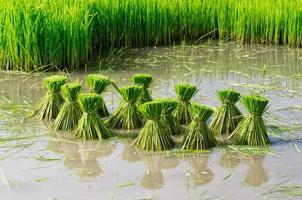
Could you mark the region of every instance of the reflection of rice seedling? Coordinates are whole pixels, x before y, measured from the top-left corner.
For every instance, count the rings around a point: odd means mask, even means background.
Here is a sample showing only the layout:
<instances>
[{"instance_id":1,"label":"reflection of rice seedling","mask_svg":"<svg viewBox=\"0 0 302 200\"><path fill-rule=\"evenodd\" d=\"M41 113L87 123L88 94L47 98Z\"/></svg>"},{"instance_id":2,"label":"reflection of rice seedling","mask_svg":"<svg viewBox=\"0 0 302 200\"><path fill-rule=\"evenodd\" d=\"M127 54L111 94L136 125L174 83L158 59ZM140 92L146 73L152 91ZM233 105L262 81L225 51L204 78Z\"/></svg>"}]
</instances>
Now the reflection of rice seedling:
<instances>
[{"instance_id":1,"label":"reflection of rice seedling","mask_svg":"<svg viewBox=\"0 0 302 200\"><path fill-rule=\"evenodd\" d=\"M196 104L197 103L192 103L190 107L190 109L194 116L193 120L184 131L184 133L183 144L182 149L189 150L195 150L208 149L216 145L218 143L217 142L211 130L208 128L207 121L211 116L213 113L213 109L204 105Z\"/></svg>"},{"instance_id":2,"label":"reflection of rice seedling","mask_svg":"<svg viewBox=\"0 0 302 200\"><path fill-rule=\"evenodd\" d=\"M260 186L268 181L268 176L266 171L263 166L263 164L264 156L250 156L252 157L247 157L249 168L246 174L246 176L244 180L244 183L251 186Z\"/></svg>"},{"instance_id":3,"label":"reflection of rice seedling","mask_svg":"<svg viewBox=\"0 0 302 200\"><path fill-rule=\"evenodd\" d=\"M78 101L83 113L81 118L80 119L77 127L74 133L75 136L87 139L104 139L112 136L110 131L103 122L100 116L98 115L97 110L101 104L102 102L102 98L100 95L93 93L89 93L87 94L83 94L79 95L78 100Z\"/></svg>"},{"instance_id":4,"label":"reflection of rice seedling","mask_svg":"<svg viewBox=\"0 0 302 200\"><path fill-rule=\"evenodd\" d=\"M142 127L143 122L142 117L138 110L137 106L137 102L140 96L142 91L142 87L138 86L126 86L119 89L119 93L121 94L123 99L118 108L108 119L106 122L108 124L112 127L115 128L123 128L129 130L138 128Z\"/></svg>"},{"instance_id":5,"label":"reflection of rice seedling","mask_svg":"<svg viewBox=\"0 0 302 200\"><path fill-rule=\"evenodd\" d=\"M235 106L235 104L239 99L241 94L231 89L229 90L224 90L218 91L218 95L220 100L222 104L217 110L214 115L213 120L210 126L210 128L216 136L220 136L223 134L229 135L233 132L241 120L242 119L240 110Z\"/></svg>"},{"instance_id":6,"label":"reflection of rice seedling","mask_svg":"<svg viewBox=\"0 0 302 200\"><path fill-rule=\"evenodd\" d=\"M76 126L77 125L82 113L81 114L81 109L78 102L77 103L78 96L81 90L81 85L78 83L69 83L71 84L67 84L62 87L62 91L64 95L65 99L65 101L61 108L59 113L52 126L55 130L61 130L66 131L73 130Z\"/></svg>"},{"instance_id":7,"label":"reflection of rice seedling","mask_svg":"<svg viewBox=\"0 0 302 200\"><path fill-rule=\"evenodd\" d=\"M66 76L58 75L55 75L45 78L43 82L46 87L48 90L46 94L44 95L35 108L34 112L31 115L39 119L44 119L48 120L55 119L57 116L64 100L60 93L61 89L61 86L65 84L67 78Z\"/></svg>"},{"instance_id":8,"label":"reflection of rice seedling","mask_svg":"<svg viewBox=\"0 0 302 200\"><path fill-rule=\"evenodd\" d=\"M106 91L107 87L111 84L111 80L108 78L104 76L97 74L91 74L86 77L86 82L88 86L91 93L96 93L100 95L102 95L102 93ZM109 116L109 114L108 110L104 101L102 101L102 102L99 109L98 107L98 112L102 118L105 117Z\"/></svg>"},{"instance_id":9,"label":"reflection of rice seedling","mask_svg":"<svg viewBox=\"0 0 302 200\"><path fill-rule=\"evenodd\" d=\"M175 109L174 114L174 115L178 121L182 124L188 125L192 120L192 115L189 109L190 103L190 101L195 94L196 94L198 90L197 87L189 84L177 84L176 86L175 84L175 89L179 103L178 107Z\"/></svg>"},{"instance_id":10,"label":"reflection of rice seedling","mask_svg":"<svg viewBox=\"0 0 302 200\"><path fill-rule=\"evenodd\" d=\"M143 90L142 89L142 93L139 99L139 103L141 104L147 102L152 101L152 98L150 94L149 88L150 84L152 81L152 76L149 74L137 74L132 77L132 78L133 83L136 85L142 86Z\"/></svg>"},{"instance_id":11,"label":"reflection of rice seedling","mask_svg":"<svg viewBox=\"0 0 302 200\"><path fill-rule=\"evenodd\" d=\"M224 168L231 170L234 170L236 166L238 166L240 163L240 155L238 153L230 151L225 151L227 152L224 152L219 161L219 165Z\"/></svg>"},{"instance_id":12,"label":"reflection of rice seedling","mask_svg":"<svg viewBox=\"0 0 302 200\"><path fill-rule=\"evenodd\" d=\"M160 120L162 111L163 105L161 102L157 102L153 101L154 102L149 102L142 104L139 108L140 111L147 120L144 126L141 130L137 138L135 139L133 144L138 148L143 150L154 151L160 151L169 149L173 147L174 143L169 133L167 133Z\"/></svg>"},{"instance_id":13,"label":"reflection of rice seedling","mask_svg":"<svg viewBox=\"0 0 302 200\"><path fill-rule=\"evenodd\" d=\"M263 97L255 95L247 95L242 98L242 102L248 111L249 113L238 125L234 131L229 137L234 143L239 145L262 146L269 145L270 143L262 116L264 112L268 109L269 100Z\"/></svg>"}]
</instances>

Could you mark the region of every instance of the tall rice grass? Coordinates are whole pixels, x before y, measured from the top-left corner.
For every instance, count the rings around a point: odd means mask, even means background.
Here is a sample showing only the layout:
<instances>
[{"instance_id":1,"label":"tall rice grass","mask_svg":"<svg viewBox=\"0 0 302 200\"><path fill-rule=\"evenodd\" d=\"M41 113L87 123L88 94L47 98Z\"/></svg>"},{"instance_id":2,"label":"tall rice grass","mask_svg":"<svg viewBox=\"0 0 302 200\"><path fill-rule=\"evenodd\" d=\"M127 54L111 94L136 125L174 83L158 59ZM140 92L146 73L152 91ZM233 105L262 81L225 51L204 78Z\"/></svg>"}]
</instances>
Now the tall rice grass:
<instances>
[{"instance_id":1,"label":"tall rice grass","mask_svg":"<svg viewBox=\"0 0 302 200\"><path fill-rule=\"evenodd\" d=\"M125 46L134 47L174 44L183 40L196 42L203 36L207 35L207 38L245 42L285 44L296 46L301 46L302 36L302 4L301 0L199 0L7 0L0 3L0 68L10 70L21 70L30 71L34 70L64 68L75 69L85 65L90 61L94 53L98 53L102 49Z\"/></svg>"}]
</instances>

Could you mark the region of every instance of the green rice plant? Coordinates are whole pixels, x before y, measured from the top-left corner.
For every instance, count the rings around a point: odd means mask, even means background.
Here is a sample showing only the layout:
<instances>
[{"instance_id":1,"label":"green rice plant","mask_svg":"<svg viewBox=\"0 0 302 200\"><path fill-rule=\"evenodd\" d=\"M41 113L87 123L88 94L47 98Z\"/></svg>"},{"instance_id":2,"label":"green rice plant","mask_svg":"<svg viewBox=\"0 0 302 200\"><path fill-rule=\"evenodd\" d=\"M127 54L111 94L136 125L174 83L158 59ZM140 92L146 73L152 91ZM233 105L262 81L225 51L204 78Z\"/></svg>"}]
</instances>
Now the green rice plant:
<instances>
[{"instance_id":1,"label":"green rice plant","mask_svg":"<svg viewBox=\"0 0 302 200\"><path fill-rule=\"evenodd\" d=\"M215 146L217 142L212 131L208 128L207 121L210 118L214 111L213 109L207 106L199 104L193 103L192 103L190 107L192 113L193 113L194 117L193 121L188 125L184 131L184 136L182 144L182 149L185 150L197 150L208 149Z\"/></svg>"},{"instance_id":2,"label":"green rice plant","mask_svg":"<svg viewBox=\"0 0 302 200\"><path fill-rule=\"evenodd\" d=\"M65 101L60 110L58 115L55 120L52 126L55 130L60 131L69 131L74 129L78 123L79 120L82 114L82 112L78 102L78 97L81 91L81 84L79 83L70 83L62 86L62 91L64 95L65 99Z\"/></svg>"},{"instance_id":3,"label":"green rice plant","mask_svg":"<svg viewBox=\"0 0 302 200\"><path fill-rule=\"evenodd\" d=\"M86 93L88 94L83 94L79 95L78 100L78 102L81 108L83 113L73 134L77 137L91 140L100 139L100 140L108 138L112 136L111 132L104 123L99 115L98 116L97 110L100 106L102 103L102 98L99 94L93 93Z\"/></svg>"},{"instance_id":4,"label":"green rice plant","mask_svg":"<svg viewBox=\"0 0 302 200\"><path fill-rule=\"evenodd\" d=\"M192 121L192 114L189 108L191 103L190 102L190 101L192 98L198 91L197 87L190 84L185 83L183 84L176 84L175 86L175 90L177 97L178 103L179 103L177 108L175 109L174 114L174 115L178 121L182 124L187 125Z\"/></svg>"},{"instance_id":5,"label":"green rice plant","mask_svg":"<svg viewBox=\"0 0 302 200\"><path fill-rule=\"evenodd\" d=\"M151 101L143 104L139 106L139 109L142 114L147 120L145 124L139 133L138 137L134 140L133 145L138 148L143 150L152 151L161 151L171 149L174 145L174 143L172 139L170 134L165 130L167 130L163 125L160 120L161 120L161 117L163 106L162 102Z\"/></svg>"},{"instance_id":6,"label":"green rice plant","mask_svg":"<svg viewBox=\"0 0 302 200\"><path fill-rule=\"evenodd\" d=\"M137 102L142 92L142 87L140 86L125 86L123 87L118 89L123 99L119 105L119 106L115 112L106 120L106 123L110 126L114 128L121 128L129 130L136 129L142 127L143 123L143 120L141 115L137 107Z\"/></svg>"},{"instance_id":7,"label":"green rice plant","mask_svg":"<svg viewBox=\"0 0 302 200\"><path fill-rule=\"evenodd\" d=\"M41 99L35 107L35 109L32 115L34 117L41 120L43 119L48 120L54 119L56 118L58 114L62 104L63 104L64 100L61 94L60 95L61 87L61 86L65 84L67 78L66 76L58 75L54 75L48 77L43 80L43 82L48 91L47 92Z\"/></svg>"},{"instance_id":8,"label":"green rice plant","mask_svg":"<svg viewBox=\"0 0 302 200\"><path fill-rule=\"evenodd\" d=\"M150 85L152 81L152 76L149 74L135 74L132 78L133 83L136 85L142 86L143 90L138 102L140 104L147 102L152 101L152 98L149 89Z\"/></svg>"},{"instance_id":9,"label":"green rice plant","mask_svg":"<svg viewBox=\"0 0 302 200\"><path fill-rule=\"evenodd\" d=\"M89 74L86 78L86 82L89 88L89 91L93 93L93 92L98 94L101 95L102 95L103 91L104 93L108 87L111 83L111 80L107 77L97 74ZM108 117L109 115L109 113L106 105L104 101L103 100L99 109L98 107L98 112L102 118L104 117Z\"/></svg>"},{"instance_id":10,"label":"green rice plant","mask_svg":"<svg viewBox=\"0 0 302 200\"><path fill-rule=\"evenodd\" d=\"M268 109L268 105L269 101L267 98L260 96L252 94L253 95L247 95L242 97L242 102L245 107L249 113L243 119L238 125L237 127L229 137L230 140L235 144L240 145L261 146L265 146L271 144L269 139L264 121L262 117L263 113Z\"/></svg>"},{"instance_id":11,"label":"green rice plant","mask_svg":"<svg viewBox=\"0 0 302 200\"><path fill-rule=\"evenodd\" d=\"M227 136L231 134L235 129L239 123L242 119L242 117L241 113L235 104L240 98L240 93L232 89L227 89L229 90L221 90L217 92L220 100L222 104L216 111L213 118L210 128L216 136L227 135Z\"/></svg>"}]
</instances>

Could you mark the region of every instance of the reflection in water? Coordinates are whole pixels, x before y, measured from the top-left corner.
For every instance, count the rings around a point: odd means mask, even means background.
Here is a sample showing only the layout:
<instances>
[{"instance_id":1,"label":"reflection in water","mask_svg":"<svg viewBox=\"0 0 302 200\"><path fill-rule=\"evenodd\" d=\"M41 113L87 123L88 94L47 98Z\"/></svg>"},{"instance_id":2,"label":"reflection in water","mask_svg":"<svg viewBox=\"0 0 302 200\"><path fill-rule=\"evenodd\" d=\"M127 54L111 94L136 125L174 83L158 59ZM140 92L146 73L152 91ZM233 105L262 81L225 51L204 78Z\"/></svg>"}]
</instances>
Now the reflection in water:
<instances>
[{"instance_id":1,"label":"reflection in water","mask_svg":"<svg viewBox=\"0 0 302 200\"><path fill-rule=\"evenodd\" d=\"M111 143L107 141L92 141L80 140L64 138L57 138L59 139L50 140L49 142L48 149L55 153L60 154L65 156L64 165L69 169L77 171L81 179L93 178L99 176L103 174L103 171L97 159L102 157L109 156L113 152L115 148L115 144Z\"/></svg>"},{"instance_id":2,"label":"reflection in water","mask_svg":"<svg viewBox=\"0 0 302 200\"><path fill-rule=\"evenodd\" d=\"M249 168L246 173L246 178L245 176L244 182L246 185L253 186L260 186L268 181L268 176L266 171L263 166L263 163L265 156L261 156L257 155L258 156L250 156L246 158L247 164Z\"/></svg>"},{"instance_id":3,"label":"reflection in water","mask_svg":"<svg viewBox=\"0 0 302 200\"><path fill-rule=\"evenodd\" d=\"M130 162L136 162L141 160L141 157L137 149L130 144L126 142L125 147L122 153L122 159L127 161Z\"/></svg>"},{"instance_id":4,"label":"reflection in water","mask_svg":"<svg viewBox=\"0 0 302 200\"><path fill-rule=\"evenodd\" d=\"M222 167L231 171L235 171L234 170L240 163L240 155L238 153L230 151L225 151L221 157L219 161L219 165Z\"/></svg>"}]
</instances>

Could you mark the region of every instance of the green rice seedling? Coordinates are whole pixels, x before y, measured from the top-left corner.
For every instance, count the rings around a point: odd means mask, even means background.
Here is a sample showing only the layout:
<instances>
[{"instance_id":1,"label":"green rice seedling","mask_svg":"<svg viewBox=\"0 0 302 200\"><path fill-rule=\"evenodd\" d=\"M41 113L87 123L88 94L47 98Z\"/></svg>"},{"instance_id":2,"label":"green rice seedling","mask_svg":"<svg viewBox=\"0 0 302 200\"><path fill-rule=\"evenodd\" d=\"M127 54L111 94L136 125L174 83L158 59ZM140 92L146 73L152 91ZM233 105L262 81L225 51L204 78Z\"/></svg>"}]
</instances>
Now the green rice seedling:
<instances>
[{"instance_id":1,"label":"green rice seedling","mask_svg":"<svg viewBox=\"0 0 302 200\"><path fill-rule=\"evenodd\" d=\"M123 99L120 104L118 108L106 121L107 124L114 128L121 128L129 130L136 129L142 127L143 123L143 120L141 115L137 107L137 102L142 92L142 87L140 86L126 86L119 89L119 93L120 93Z\"/></svg>"},{"instance_id":2,"label":"green rice seedling","mask_svg":"<svg viewBox=\"0 0 302 200\"><path fill-rule=\"evenodd\" d=\"M78 102L81 108L83 113L73 134L77 137L91 140L100 139L100 140L108 138L112 136L111 132L103 122L100 116L98 115L97 110L100 106L102 103L102 98L99 94L93 93L86 93L88 94L83 94L79 95L78 100Z\"/></svg>"},{"instance_id":3,"label":"green rice seedling","mask_svg":"<svg viewBox=\"0 0 302 200\"><path fill-rule=\"evenodd\" d=\"M229 90L221 90L217 92L220 100L222 104L216 111L213 118L210 128L216 136L227 135L227 136L231 134L235 129L239 123L242 119L242 117L241 113L235 104L240 98L240 93L232 89L227 89Z\"/></svg>"},{"instance_id":4,"label":"green rice seedling","mask_svg":"<svg viewBox=\"0 0 302 200\"><path fill-rule=\"evenodd\" d=\"M65 101L60 110L58 115L53 124L52 127L53 128L58 131L69 131L74 129L78 123L79 120L82 114L81 109L77 100L79 95L81 91L81 84L79 83L70 83L62 86L62 91L64 95L65 99Z\"/></svg>"},{"instance_id":5,"label":"green rice seedling","mask_svg":"<svg viewBox=\"0 0 302 200\"><path fill-rule=\"evenodd\" d=\"M47 92L38 103L35 108L34 113L33 111L32 116L37 118L38 119L43 120L41 119L49 120L54 119L56 118L58 114L62 104L63 104L64 100L61 94L60 95L61 87L61 86L65 84L67 78L66 76L58 75L54 75L48 77L43 80L43 82L48 91Z\"/></svg>"},{"instance_id":6,"label":"green rice seedling","mask_svg":"<svg viewBox=\"0 0 302 200\"><path fill-rule=\"evenodd\" d=\"M150 85L152 81L152 76L149 74L135 74L132 78L133 83L136 85L142 86L143 90L138 102L139 103L141 104L147 102L152 101L152 98L149 89Z\"/></svg>"},{"instance_id":7,"label":"green rice seedling","mask_svg":"<svg viewBox=\"0 0 302 200\"><path fill-rule=\"evenodd\" d=\"M133 145L138 148L143 150L152 151L161 151L171 149L174 145L174 143L172 139L170 134L168 133L163 125L160 120L161 120L161 116L163 107L163 103L154 101L152 102L148 102L143 104L139 106L139 109L142 114L147 120L144 126L139 133L138 137L134 140Z\"/></svg>"},{"instance_id":8,"label":"green rice seedling","mask_svg":"<svg viewBox=\"0 0 302 200\"><path fill-rule=\"evenodd\" d=\"M192 121L186 128L184 131L184 136L182 144L182 149L185 150L197 150L208 149L215 146L217 142L212 131L208 128L207 121L211 116L214 112L213 109L207 106L194 103L192 103L190 107L192 113L193 113L194 117Z\"/></svg>"},{"instance_id":9,"label":"green rice seedling","mask_svg":"<svg viewBox=\"0 0 302 200\"><path fill-rule=\"evenodd\" d=\"M179 122L184 125L188 125L192 120L192 114L189 108L190 106L190 101L192 98L198 91L197 87L189 84L183 83L185 84L177 84L175 85L175 89L177 96L178 103L179 103L177 108L175 109L174 114L174 115Z\"/></svg>"},{"instance_id":10,"label":"green rice seedling","mask_svg":"<svg viewBox=\"0 0 302 200\"><path fill-rule=\"evenodd\" d=\"M93 93L98 93L96 94L102 95L103 92L106 91L106 90L111 83L111 80L107 77L97 74L91 74L86 77L86 82L89 88L89 91ZM109 115L109 114L108 110L104 101L103 100L99 109L98 107L98 112L102 118L104 117L108 117Z\"/></svg>"},{"instance_id":11,"label":"green rice seedling","mask_svg":"<svg viewBox=\"0 0 302 200\"><path fill-rule=\"evenodd\" d=\"M242 97L242 102L245 107L249 113L248 115L243 118L243 120L239 123L237 127L229 137L230 140L235 144L240 145L261 146L265 146L271 144L269 139L264 121L262 117L263 113L268 109L268 105L269 101L267 98L260 96L252 94L253 95L247 95Z\"/></svg>"}]
</instances>

